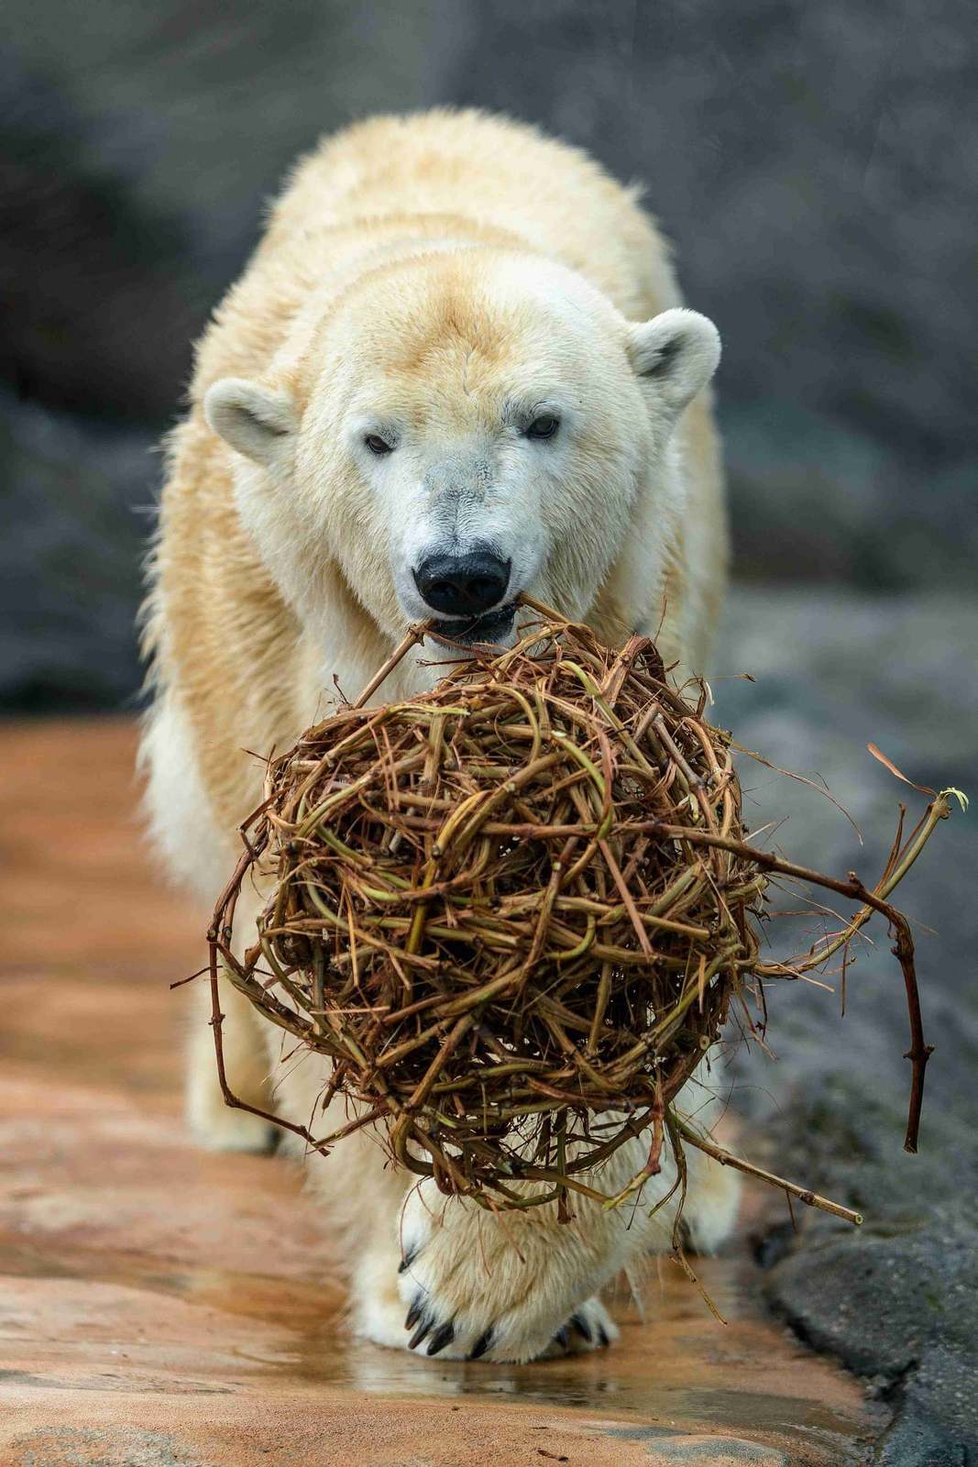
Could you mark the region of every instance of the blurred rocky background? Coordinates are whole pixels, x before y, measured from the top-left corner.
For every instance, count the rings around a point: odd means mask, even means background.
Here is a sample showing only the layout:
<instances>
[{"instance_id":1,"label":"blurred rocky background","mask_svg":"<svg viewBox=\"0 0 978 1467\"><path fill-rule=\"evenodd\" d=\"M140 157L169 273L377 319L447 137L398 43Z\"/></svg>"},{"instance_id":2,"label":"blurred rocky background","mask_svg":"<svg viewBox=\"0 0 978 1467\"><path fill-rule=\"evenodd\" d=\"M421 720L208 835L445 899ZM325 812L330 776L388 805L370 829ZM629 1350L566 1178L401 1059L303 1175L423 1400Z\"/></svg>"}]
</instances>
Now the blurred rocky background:
<instances>
[{"instance_id":1,"label":"blurred rocky background","mask_svg":"<svg viewBox=\"0 0 978 1467\"><path fill-rule=\"evenodd\" d=\"M791 813L775 840L800 861L871 875L884 852L902 790L863 750L874 739L918 781L973 785L978 707L978 515L976 511L978 104L974 6L967 0L608 0L291 0L288 6L194 0L5 0L0 55L0 439L4 532L0 548L0 706L16 712L131 707L139 685L132 621L160 471L159 440L179 410L195 335L256 242L263 207L295 155L325 132L369 112L452 102L512 111L588 148L620 176L638 180L677 250L687 299L716 319L726 342L718 389L730 476L737 577L716 669L720 716L777 763L824 775L866 830L864 847L830 805L760 768L747 771L756 823ZM849 976L849 1015L840 1022L837 997L798 985L772 994L774 1063L740 1062L737 1104L764 1122L806 1181L858 1201L870 1220L860 1237L811 1219L799 1237L775 1222L757 1244L774 1304L817 1346L837 1351L898 1409L880 1463L974 1462L977 1314L974 1078L978 1049L976 851L966 818L939 832L902 898L918 921L925 1013L934 1042L920 1158L901 1155L905 1025L899 979L881 932Z\"/></svg>"},{"instance_id":2,"label":"blurred rocky background","mask_svg":"<svg viewBox=\"0 0 978 1467\"><path fill-rule=\"evenodd\" d=\"M0 138L4 224L0 246L0 440L8 526L1 565L0 698L6 707L114 706L137 685L130 612L137 596L138 560L160 471L154 445L176 412L190 368L190 342L255 243L264 206L293 158L320 134L367 112L448 102L511 110L587 147L622 177L641 179L664 229L676 244L688 300L715 317L726 341L719 396L728 449L739 577L789 584L838 582L889 593L972 584L978 533L971 495L978 465L974 222L978 200L978 87L970 0L823 0L611 0L292 0L288 7L208 1L6 0L0 60Z\"/></svg>"}]
</instances>

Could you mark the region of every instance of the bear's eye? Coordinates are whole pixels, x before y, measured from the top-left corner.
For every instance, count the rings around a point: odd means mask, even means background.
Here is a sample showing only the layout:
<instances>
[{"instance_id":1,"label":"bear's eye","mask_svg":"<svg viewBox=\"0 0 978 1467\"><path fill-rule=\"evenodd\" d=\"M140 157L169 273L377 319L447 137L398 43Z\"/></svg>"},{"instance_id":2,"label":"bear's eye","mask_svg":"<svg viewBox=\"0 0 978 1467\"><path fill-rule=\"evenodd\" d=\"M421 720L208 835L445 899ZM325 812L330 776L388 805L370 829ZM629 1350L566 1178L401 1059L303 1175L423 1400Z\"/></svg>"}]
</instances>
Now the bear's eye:
<instances>
[{"instance_id":1,"label":"bear's eye","mask_svg":"<svg viewBox=\"0 0 978 1467\"><path fill-rule=\"evenodd\" d=\"M534 439L548 439L554 437L559 427L559 420L554 414L543 414L532 421L525 430L525 436Z\"/></svg>"},{"instance_id":2,"label":"bear's eye","mask_svg":"<svg viewBox=\"0 0 978 1467\"><path fill-rule=\"evenodd\" d=\"M380 456L393 452L393 445L378 434L367 434L364 439L365 446L375 455Z\"/></svg>"}]
</instances>

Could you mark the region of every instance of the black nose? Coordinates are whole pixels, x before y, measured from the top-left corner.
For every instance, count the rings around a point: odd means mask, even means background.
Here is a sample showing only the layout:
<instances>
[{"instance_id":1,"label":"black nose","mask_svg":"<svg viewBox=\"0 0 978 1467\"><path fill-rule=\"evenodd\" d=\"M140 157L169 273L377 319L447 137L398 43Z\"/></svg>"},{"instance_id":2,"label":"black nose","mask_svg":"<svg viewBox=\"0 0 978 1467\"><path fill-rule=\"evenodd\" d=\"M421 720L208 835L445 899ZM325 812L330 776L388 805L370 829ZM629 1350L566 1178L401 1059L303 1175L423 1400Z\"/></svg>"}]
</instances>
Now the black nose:
<instances>
[{"instance_id":1,"label":"black nose","mask_svg":"<svg viewBox=\"0 0 978 1467\"><path fill-rule=\"evenodd\" d=\"M511 563L485 551L477 551L462 556L436 555L426 558L413 573L416 586L426 603L434 610L450 617L470 617L479 615L494 606L504 596L509 579Z\"/></svg>"}]
</instances>

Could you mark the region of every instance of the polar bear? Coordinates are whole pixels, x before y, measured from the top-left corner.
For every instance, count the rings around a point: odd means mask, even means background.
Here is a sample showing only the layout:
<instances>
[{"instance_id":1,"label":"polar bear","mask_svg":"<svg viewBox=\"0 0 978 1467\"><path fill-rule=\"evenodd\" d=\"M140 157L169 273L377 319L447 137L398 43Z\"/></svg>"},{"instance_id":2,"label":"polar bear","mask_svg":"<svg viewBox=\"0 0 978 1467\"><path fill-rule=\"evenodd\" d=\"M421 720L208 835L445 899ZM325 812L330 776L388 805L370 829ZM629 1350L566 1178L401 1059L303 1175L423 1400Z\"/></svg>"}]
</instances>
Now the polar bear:
<instances>
[{"instance_id":1,"label":"polar bear","mask_svg":"<svg viewBox=\"0 0 978 1467\"><path fill-rule=\"evenodd\" d=\"M199 346L188 414L171 436L143 629L153 697L142 743L154 836L173 871L212 904L238 856L237 825L261 797L260 753L284 749L340 695L356 695L414 621L434 616L455 639L510 643L518 630L517 595L526 590L615 641L637 629L656 634L666 659L702 671L723 588L726 548L722 477L707 388L720 356L716 327L682 305L665 244L635 199L582 153L508 120L470 111L372 119L327 140L296 168L247 270L225 299ZM309 1164L313 1194L347 1242L353 1328L375 1342L448 1357L520 1361L610 1343L617 1330L597 1294L620 1269L669 1246L676 1203L674 1158L646 1185L639 1204L612 1211L578 1200L573 1221L561 1224L549 1208L496 1215L386 1168L377 1140L364 1132ZM282 1057L280 1037L230 987L221 1000L230 1084L243 1099L306 1123L314 1116L325 1073L314 1055ZM222 1104L204 1009L192 1026L187 1087L188 1124L205 1147L259 1149L270 1142L267 1122ZM685 1224L696 1247L713 1249L733 1227L738 1189L731 1173L691 1151ZM612 1192L641 1166L648 1144L640 1138L619 1151L593 1183ZM407 696L432 682L431 657L420 656L388 681L376 697ZM687 1113L708 1119L712 1084L704 1073L683 1092Z\"/></svg>"}]
</instances>

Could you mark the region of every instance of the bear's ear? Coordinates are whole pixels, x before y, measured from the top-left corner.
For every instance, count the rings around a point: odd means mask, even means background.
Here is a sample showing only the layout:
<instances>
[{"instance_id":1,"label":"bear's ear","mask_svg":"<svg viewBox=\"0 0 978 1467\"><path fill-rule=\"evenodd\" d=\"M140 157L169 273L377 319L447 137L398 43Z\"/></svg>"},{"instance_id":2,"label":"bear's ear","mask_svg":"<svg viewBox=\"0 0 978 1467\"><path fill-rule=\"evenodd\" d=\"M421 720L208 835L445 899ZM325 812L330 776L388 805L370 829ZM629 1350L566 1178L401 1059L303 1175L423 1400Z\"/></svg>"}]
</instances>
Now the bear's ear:
<instances>
[{"instance_id":1,"label":"bear's ear","mask_svg":"<svg viewBox=\"0 0 978 1467\"><path fill-rule=\"evenodd\" d=\"M716 326L702 314L684 308L674 308L661 313L647 322L629 326L627 352L637 375L657 388L665 404L674 412L679 412L711 379L719 363L721 350L720 338Z\"/></svg>"},{"instance_id":2,"label":"bear's ear","mask_svg":"<svg viewBox=\"0 0 978 1467\"><path fill-rule=\"evenodd\" d=\"M226 377L213 384L204 396L204 412L209 425L235 450L257 463L270 466L280 463L297 424L297 415L294 402L287 393L266 388L244 379Z\"/></svg>"}]
</instances>

